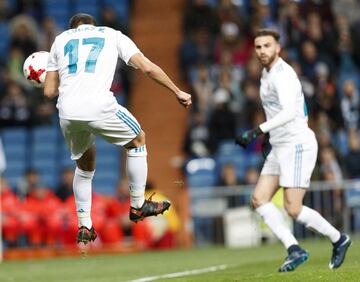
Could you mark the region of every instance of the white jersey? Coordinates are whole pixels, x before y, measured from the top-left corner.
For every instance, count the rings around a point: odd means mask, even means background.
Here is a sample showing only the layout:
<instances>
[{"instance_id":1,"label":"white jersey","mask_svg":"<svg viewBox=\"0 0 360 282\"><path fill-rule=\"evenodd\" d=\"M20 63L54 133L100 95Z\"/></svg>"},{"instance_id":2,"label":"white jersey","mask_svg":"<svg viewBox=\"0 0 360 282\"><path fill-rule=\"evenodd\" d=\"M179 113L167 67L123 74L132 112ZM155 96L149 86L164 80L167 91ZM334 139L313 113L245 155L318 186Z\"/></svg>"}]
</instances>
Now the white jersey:
<instances>
[{"instance_id":1,"label":"white jersey","mask_svg":"<svg viewBox=\"0 0 360 282\"><path fill-rule=\"evenodd\" d=\"M275 145L286 143L301 142L306 140L310 136L314 137L314 134L308 126L308 114L300 82L293 68L280 58L279 58L275 64L268 72L265 68L262 73L260 91L260 95L267 121L260 125L260 129L264 132L270 132L270 144Z\"/></svg>"},{"instance_id":2,"label":"white jersey","mask_svg":"<svg viewBox=\"0 0 360 282\"><path fill-rule=\"evenodd\" d=\"M127 65L133 55L140 52L132 40L120 32L111 28L101 26L81 25L75 29L70 29L57 36L51 48L47 69L49 71L58 71L60 79L59 94L57 105L59 111L59 115L62 119L91 121L104 119L116 112L118 105L115 98L110 90L114 75L118 57L120 57Z\"/></svg>"}]
</instances>

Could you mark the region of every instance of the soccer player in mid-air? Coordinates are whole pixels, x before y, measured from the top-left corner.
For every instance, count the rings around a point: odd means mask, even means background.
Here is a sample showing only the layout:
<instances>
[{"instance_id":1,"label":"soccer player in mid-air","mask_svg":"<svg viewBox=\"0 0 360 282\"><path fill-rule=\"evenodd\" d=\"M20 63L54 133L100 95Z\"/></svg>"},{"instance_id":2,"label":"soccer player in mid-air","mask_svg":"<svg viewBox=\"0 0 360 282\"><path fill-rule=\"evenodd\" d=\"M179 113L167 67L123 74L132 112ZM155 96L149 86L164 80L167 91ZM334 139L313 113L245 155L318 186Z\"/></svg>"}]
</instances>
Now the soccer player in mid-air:
<instances>
[{"instance_id":1,"label":"soccer player in mid-air","mask_svg":"<svg viewBox=\"0 0 360 282\"><path fill-rule=\"evenodd\" d=\"M90 216L91 208L92 181L95 170L95 136L100 136L112 144L125 147L127 151L127 170L131 199L130 220L136 222L146 217L162 213L170 208L170 201L164 201L158 202L143 198L147 176L147 152L145 144L145 134L138 122L129 111L117 103L110 89L112 82L118 57L130 66L140 70L156 82L170 90L180 104L186 108L192 104L191 95L180 90L161 68L144 56L132 40L119 31L103 26L96 26L96 22L93 16L87 14L79 13L71 18L69 24L70 28L57 36L51 48L47 69L44 90L44 95L51 98L58 95L57 106L59 113L61 129L71 153L71 158L76 161L76 166L73 184L79 227L77 238L77 242L86 244L96 239L97 235Z\"/></svg>"},{"instance_id":2,"label":"soccer player in mid-air","mask_svg":"<svg viewBox=\"0 0 360 282\"><path fill-rule=\"evenodd\" d=\"M288 214L298 222L303 224L308 228L328 237L333 245L332 254L329 265L329 269L337 269L343 262L348 248L351 244L351 238L346 234L342 234L316 211L302 204L306 190L310 185L310 178L316 162L318 147L314 132L308 127L308 114L300 82L295 72L279 55L281 48L279 42L279 35L275 30L263 29L256 33L254 43L256 55L263 67L260 90L261 101L266 115L266 122L251 130L246 131L236 138L236 143L245 147L254 139L265 132L270 134L271 151L267 156L252 197L252 203L257 212L261 215L265 222L287 249L288 255L279 269L280 272L292 271L308 259L309 253L299 246L298 242L290 230L285 224L280 212L271 201L273 196L280 186L285 188L284 197L285 208Z\"/></svg>"}]
</instances>

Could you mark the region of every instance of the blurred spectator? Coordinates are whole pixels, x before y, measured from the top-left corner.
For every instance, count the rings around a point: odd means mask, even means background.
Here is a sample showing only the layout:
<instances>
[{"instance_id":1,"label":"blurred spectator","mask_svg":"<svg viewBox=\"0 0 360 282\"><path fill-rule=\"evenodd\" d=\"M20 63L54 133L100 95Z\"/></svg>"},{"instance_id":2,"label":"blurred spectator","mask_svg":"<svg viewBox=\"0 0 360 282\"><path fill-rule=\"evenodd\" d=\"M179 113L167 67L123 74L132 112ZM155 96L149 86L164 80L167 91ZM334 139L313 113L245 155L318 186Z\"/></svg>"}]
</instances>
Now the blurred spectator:
<instances>
[{"instance_id":1,"label":"blurred spectator","mask_svg":"<svg viewBox=\"0 0 360 282\"><path fill-rule=\"evenodd\" d=\"M236 65L245 65L249 58L252 52L252 48L253 44L251 39L245 34L240 31L238 25L233 22L224 22L221 26L221 30L220 37L216 40L214 52L214 59L215 63L220 63L221 54L226 50L230 52L232 59L232 63Z\"/></svg>"},{"instance_id":2,"label":"blurred spectator","mask_svg":"<svg viewBox=\"0 0 360 282\"><path fill-rule=\"evenodd\" d=\"M129 220L130 200L130 193L127 179L119 181L116 191L115 197L109 199L107 207L107 217L102 238L104 243L113 244L117 244L122 243L125 239L132 241L141 246L146 247L151 246L151 238L152 234L147 220L141 221L135 224Z\"/></svg>"},{"instance_id":3,"label":"blurred spectator","mask_svg":"<svg viewBox=\"0 0 360 282\"><path fill-rule=\"evenodd\" d=\"M26 97L23 91L19 85L13 82L12 82L7 86L6 93L0 101L0 117L1 127L16 126L24 126L29 125L30 119L30 110L28 102Z\"/></svg>"},{"instance_id":4,"label":"blurred spectator","mask_svg":"<svg viewBox=\"0 0 360 282\"><path fill-rule=\"evenodd\" d=\"M345 166L347 174L347 177L351 179L356 178L360 178L360 146L359 137L356 131L355 130L351 130L350 129L348 138L349 144L349 151L347 155L345 157Z\"/></svg>"},{"instance_id":5,"label":"blurred spectator","mask_svg":"<svg viewBox=\"0 0 360 282\"><path fill-rule=\"evenodd\" d=\"M343 93L341 101L341 106L342 114L344 118L345 122L345 127L348 129L358 129L359 117L360 101L359 92L355 85L354 81L352 80L345 80L342 85Z\"/></svg>"},{"instance_id":6,"label":"blurred spectator","mask_svg":"<svg viewBox=\"0 0 360 282\"><path fill-rule=\"evenodd\" d=\"M199 111L193 115L192 125L188 129L187 134L186 132L183 148L184 152L186 153L188 157L205 157L209 155L209 147L210 135L209 130L206 124L204 116Z\"/></svg>"},{"instance_id":7,"label":"blurred spectator","mask_svg":"<svg viewBox=\"0 0 360 282\"><path fill-rule=\"evenodd\" d=\"M306 31L306 39L312 42L315 46L322 61L326 62L331 67L335 65L336 50L337 46L335 36L332 28L325 26L319 14L319 13L311 11L307 16L306 21L307 30Z\"/></svg>"},{"instance_id":8,"label":"blurred spectator","mask_svg":"<svg viewBox=\"0 0 360 282\"><path fill-rule=\"evenodd\" d=\"M56 192L57 197L64 202L65 202L67 198L73 195L73 185L74 169L70 167L66 168L65 168L62 173L61 182Z\"/></svg>"},{"instance_id":9,"label":"blurred spectator","mask_svg":"<svg viewBox=\"0 0 360 282\"><path fill-rule=\"evenodd\" d=\"M320 154L321 169L322 175L324 180L336 182L336 185L340 185L343 179L343 175L338 161L334 152L333 148L329 147L325 147L321 149Z\"/></svg>"},{"instance_id":10,"label":"blurred spectator","mask_svg":"<svg viewBox=\"0 0 360 282\"><path fill-rule=\"evenodd\" d=\"M8 75L9 79L25 87L29 87L29 85L25 78L24 79L23 73L22 66L23 68L23 63L25 59L24 55L22 51L19 47L14 46L10 48L6 62L7 71L6 76Z\"/></svg>"},{"instance_id":11,"label":"blurred spectator","mask_svg":"<svg viewBox=\"0 0 360 282\"><path fill-rule=\"evenodd\" d=\"M360 5L359 1L355 0L343 0L341 1L332 1L332 6L333 10L336 15L340 15L349 20L350 23L354 23L359 21L360 19L360 12L359 14L360 9Z\"/></svg>"},{"instance_id":12,"label":"blurred spectator","mask_svg":"<svg viewBox=\"0 0 360 282\"><path fill-rule=\"evenodd\" d=\"M5 171L7 163L6 165L6 158L4 150L3 143L1 137L0 138L0 177L2 176L4 171Z\"/></svg>"},{"instance_id":13,"label":"blurred spectator","mask_svg":"<svg viewBox=\"0 0 360 282\"><path fill-rule=\"evenodd\" d=\"M44 187L37 170L33 168L29 168L26 172L24 176L19 182L17 186L17 190L16 191L18 196L22 199L23 199L32 191L38 187Z\"/></svg>"},{"instance_id":14,"label":"blurred spectator","mask_svg":"<svg viewBox=\"0 0 360 282\"><path fill-rule=\"evenodd\" d=\"M334 1L328 0L304 0L300 2L301 12L303 16L307 17L309 13L313 13L314 12L319 14L321 18L325 25L328 25L333 22L332 3Z\"/></svg>"},{"instance_id":15,"label":"blurred spectator","mask_svg":"<svg viewBox=\"0 0 360 282\"><path fill-rule=\"evenodd\" d=\"M236 168L234 164L232 162L228 162L223 165L221 169L221 172L219 181L218 186L223 186L231 188L233 188L241 183L240 182L237 176ZM244 195L232 195L227 197L228 199L228 207L231 208L237 207L243 205L244 205L243 196Z\"/></svg>"},{"instance_id":16,"label":"blurred spectator","mask_svg":"<svg viewBox=\"0 0 360 282\"><path fill-rule=\"evenodd\" d=\"M193 33L200 29L205 29L211 34L216 34L218 30L218 19L216 14L212 7L209 5L207 0L189 0L186 7L183 18L183 29L186 35L192 37Z\"/></svg>"},{"instance_id":17,"label":"blurred spectator","mask_svg":"<svg viewBox=\"0 0 360 282\"><path fill-rule=\"evenodd\" d=\"M311 80L315 80L316 74L315 68L318 63L321 62L321 58L319 56L318 51L316 47L312 41L307 40L302 43L301 48L301 57L300 55L301 60L300 61L301 67L305 76L306 76Z\"/></svg>"},{"instance_id":18,"label":"blurred spectator","mask_svg":"<svg viewBox=\"0 0 360 282\"><path fill-rule=\"evenodd\" d=\"M41 89L33 89L31 93L30 99L30 106L32 111L31 116L31 124L34 125L49 125L53 124L54 118L57 118L56 110L55 106L56 100L52 100L44 96Z\"/></svg>"},{"instance_id":19,"label":"blurred spectator","mask_svg":"<svg viewBox=\"0 0 360 282\"><path fill-rule=\"evenodd\" d=\"M343 179L343 175L338 161L335 154L334 150L330 147L326 147L321 149L320 154L320 160L321 164L320 169L322 174L323 180L327 181L331 183L331 191L322 193L325 198L329 193L331 197L331 205L324 207L325 211L323 212L326 214L332 213L335 219L334 225L338 227L342 227L342 217L343 199L343 195L341 187Z\"/></svg>"},{"instance_id":20,"label":"blurred spectator","mask_svg":"<svg viewBox=\"0 0 360 282\"><path fill-rule=\"evenodd\" d=\"M41 30L39 38L39 50L44 51L50 51L52 44L54 41L56 36L60 34L61 33L54 20L52 17L47 16L42 22L41 25Z\"/></svg>"},{"instance_id":21,"label":"blurred spectator","mask_svg":"<svg viewBox=\"0 0 360 282\"><path fill-rule=\"evenodd\" d=\"M282 18L283 29L285 30L286 34L286 44L291 50L293 52L297 55L297 48L300 44L303 38L306 31L306 24L303 17L300 12L299 2L295 1L287 1L285 5L285 12Z\"/></svg>"},{"instance_id":22,"label":"blurred spectator","mask_svg":"<svg viewBox=\"0 0 360 282\"><path fill-rule=\"evenodd\" d=\"M4 242L6 247L15 247L18 245L18 241L21 234L20 208L21 203L14 193L11 190L6 181L6 179L0 176L0 193L1 205L2 225L1 225L3 237Z\"/></svg>"},{"instance_id":23,"label":"blurred spectator","mask_svg":"<svg viewBox=\"0 0 360 282\"><path fill-rule=\"evenodd\" d=\"M0 22L4 22L8 20L10 17L12 13L11 9L10 9L8 1L4 0L0 0Z\"/></svg>"},{"instance_id":24,"label":"blurred spectator","mask_svg":"<svg viewBox=\"0 0 360 282\"><path fill-rule=\"evenodd\" d=\"M217 148L219 143L223 140L230 139L234 139L236 132L236 126L235 115L230 110L228 106L228 102L230 101L230 95L225 89L220 89L214 93L214 109L210 116L209 120L210 142L210 150L213 154Z\"/></svg>"},{"instance_id":25,"label":"blurred spectator","mask_svg":"<svg viewBox=\"0 0 360 282\"><path fill-rule=\"evenodd\" d=\"M62 220L59 212L61 205L61 201L56 196L54 192L47 187L41 186L34 186L28 194L23 203L23 212L27 218L26 229L27 240L30 246L36 246L38 247L46 245L55 245L60 239Z\"/></svg>"},{"instance_id":26,"label":"blurred spectator","mask_svg":"<svg viewBox=\"0 0 360 282\"><path fill-rule=\"evenodd\" d=\"M212 108L212 96L215 86L212 79L211 79L209 71L207 65L200 63L197 68L197 74L195 79L192 84L192 87L195 95L194 100L194 106L195 110L201 114L205 118L207 117Z\"/></svg>"},{"instance_id":27,"label":"blurred spectator","mask_svg":"<svg viewBox=\"0 0 360 282\"><path fill-rule=\"evenodd\" d=\"M127 26L120 22L120 21L117 16L115 10L111 7L107 6L101 9L101 14L100 25L109 27L114 29L119 30L126 35L130 35L129 34L128 26Z\"/></svg>"},{"instance_id":28,"label":"blurred spectator","mask_svg":"<svg viewBox=\"0 0 360 282\"><path fill-rule=\"evenodd\" d=\"M257 182L260 175L260 174L258 169L254 167L251 167L247 169L245 174L244 183L246 185L255 185Z\"/></svg>"},{"instance_id":29,"label":"blurred spectator","mask_svg":"<svg viewBox=\"0 0 360 282\"><path fill-rule=\"evenodd\" d=\"M24 15L18 15L12 19L10 23L11 33L11 41L10 46L15 47L20 49L25 59L32 53L36 51L38 47L37 44L37 38L38 32L36 23L32 17Z\"/></svg>"},{"instance_id":30,"label":"blurred spectator","mask_svg":"<svg viewBox=\"0 0 360 282\"><path fill-rule=\"evenodd\" d=\"M219 186L235 186L240 184L240 182L237 176L236 169L235 165L231 162L224 164L221 170L221 173L219 182Z\"/></svg>"},{"instance_id":31,"label":"blurred spectator","mask_svg":"<svg viewBox=\"0 0 360 282\"><path fill-rule=\"evenodd\" d=\"M187 80L190 69L195 66L202 62L206 64L212 62L214 43L208 30L204 28L199 28L193 31L193 36L185 39L182 44L180 48L180 70L182 73L184 79Z\"/></svg>"},{"instance_id":32,"label":"blurred spectator","mask_svg":"<svg viewBox=\"0 0 360 282\"><path fill-rule=\"evenodd\" d=\"M337 130L343 128L344 124L338 95L337 95L335 83L331 76L330 76L328 68L326 64L320 62L315 65L315 72L314 83L316 94L315 103L316 101L315 113L325 112L328 117L330 124L331 130Z\"/></svg>"}]
</instances>

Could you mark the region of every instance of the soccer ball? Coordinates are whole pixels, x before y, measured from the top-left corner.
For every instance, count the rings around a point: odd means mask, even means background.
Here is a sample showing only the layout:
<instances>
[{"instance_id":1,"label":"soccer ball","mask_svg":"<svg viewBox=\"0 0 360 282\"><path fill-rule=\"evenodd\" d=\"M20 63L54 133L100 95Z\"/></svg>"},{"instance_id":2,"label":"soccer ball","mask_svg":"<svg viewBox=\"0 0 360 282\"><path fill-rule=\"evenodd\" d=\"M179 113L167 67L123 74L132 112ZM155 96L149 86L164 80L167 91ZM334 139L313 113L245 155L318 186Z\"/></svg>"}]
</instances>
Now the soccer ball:
<instances>
[{"instance_id":1,"label":"soccer ball","mask_svg":"<svg viewBox=\"0 0 360 282\"><path fill-rule=\"evenodd\" d=\"M36 87L43 87L44 85L45 78L46 74L46 70L49 54L49 52L43 51L38 51L40 52L35 52L30 55L29 56L25 61L23 65L23 73L25 77L31 84L32 85Z\"/></svg>"}]
</instances>

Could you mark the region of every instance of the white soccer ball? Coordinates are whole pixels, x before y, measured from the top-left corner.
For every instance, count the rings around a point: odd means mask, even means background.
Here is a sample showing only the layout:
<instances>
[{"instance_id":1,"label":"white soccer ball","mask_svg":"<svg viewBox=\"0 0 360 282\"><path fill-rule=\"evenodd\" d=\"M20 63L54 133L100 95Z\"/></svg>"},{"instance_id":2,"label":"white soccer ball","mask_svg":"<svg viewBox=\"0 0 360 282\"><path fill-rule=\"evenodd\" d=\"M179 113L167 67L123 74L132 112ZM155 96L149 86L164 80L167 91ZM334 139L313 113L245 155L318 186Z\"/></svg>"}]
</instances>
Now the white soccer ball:
<instances>
[{"instance_id":1,"label":"white soccer ball","mask_svg":"<svg viewBox=\"0 0 360 282\"><path fill-rule=\"evenodd\" d=\"M35 52L30 55L29 56L25 61L23 65L23 72L25 77L33 86L38 87L43 87L46 75L46 69L49 56L49 52L43 51L38 51L40 52Z\"/></svg>"}]
</instances>

